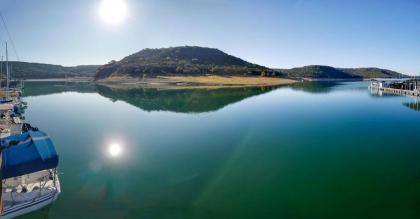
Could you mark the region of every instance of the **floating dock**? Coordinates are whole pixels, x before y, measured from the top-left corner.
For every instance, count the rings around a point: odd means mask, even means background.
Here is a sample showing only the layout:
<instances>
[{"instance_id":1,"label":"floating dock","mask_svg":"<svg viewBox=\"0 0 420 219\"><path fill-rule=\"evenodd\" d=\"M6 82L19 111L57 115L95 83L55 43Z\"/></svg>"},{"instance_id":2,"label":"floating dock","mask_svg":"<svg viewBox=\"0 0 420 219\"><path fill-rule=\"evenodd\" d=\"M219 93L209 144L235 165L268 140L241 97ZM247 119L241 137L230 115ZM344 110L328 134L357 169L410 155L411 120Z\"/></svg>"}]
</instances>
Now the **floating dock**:
<instances>
[{"instance_id":1,"label":"floating dock","mask_svg":"<svg viewBox=\"0 0 420 219\"><path fill-rule=\"evenodd\" d=\"M390 94L411 96L420 97L420 80L410 80L398 82L389 82L372 80L372 81L369 87L370 89L379 91Z\"/></svg>"},{"instance_id":2,"label":"floating dock","mask_svg":"<svg viewBox=\"0 0 420 219\"><path fill-rule=\"evenodd\" d=\"M388 93L399 95L403 95L414 96L420 97L420 91L414 90L403 90L401 89L387 88L372 87L370 88L377 89L383 92Z\"/></svg>"}]
</instances>

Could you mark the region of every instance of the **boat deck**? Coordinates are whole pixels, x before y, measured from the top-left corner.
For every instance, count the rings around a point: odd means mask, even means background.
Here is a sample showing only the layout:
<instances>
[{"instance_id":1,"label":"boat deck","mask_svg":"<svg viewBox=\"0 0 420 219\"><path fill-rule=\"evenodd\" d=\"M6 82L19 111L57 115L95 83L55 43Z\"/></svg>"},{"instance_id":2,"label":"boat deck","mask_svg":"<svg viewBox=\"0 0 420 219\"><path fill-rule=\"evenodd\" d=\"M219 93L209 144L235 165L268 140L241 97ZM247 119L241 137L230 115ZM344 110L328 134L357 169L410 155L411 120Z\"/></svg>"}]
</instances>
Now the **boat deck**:
<instances>
[{"instance_id":1,"label":"boat deck","mask_svg":"<svg viewBox=\"0 0 420 219\"><path fill-rule=\"evenodd\" d=\"M52 203L57 199L59 194L61 193L60 184L58 177L51 179L48 171L39 171L41 172L26 175L22 177L18 177L6 180L3 184L2 193L3 207L4 207L3 211L0 215L0 218L12 218L32 212Z\"/></svg>"}]
</instances>

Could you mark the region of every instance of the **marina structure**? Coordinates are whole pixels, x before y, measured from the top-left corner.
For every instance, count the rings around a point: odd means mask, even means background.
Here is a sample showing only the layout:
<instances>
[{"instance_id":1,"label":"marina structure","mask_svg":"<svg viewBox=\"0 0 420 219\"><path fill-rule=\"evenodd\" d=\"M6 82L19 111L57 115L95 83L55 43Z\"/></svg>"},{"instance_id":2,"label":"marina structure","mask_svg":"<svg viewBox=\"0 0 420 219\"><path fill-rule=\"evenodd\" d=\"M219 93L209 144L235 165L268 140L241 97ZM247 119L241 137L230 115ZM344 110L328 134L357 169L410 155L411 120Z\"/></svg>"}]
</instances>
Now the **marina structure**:
<instances>
[{"instance_id":1,"label":"marina structure","mask_svg":"<svg viewBox=\"0 0 420 219\"><path fill-rule=\"evenodd\" d=\"M386 81L372 80L369 89L376 91L381 92L398 95L402 95L415 96L420 97L420 79L416 77L413 77L413 78L400 81Z\"/></svg>"},{"instance_id":2,"label":"marina structure","mask_svg":"<svg viewBox=\"0 0 420 219\"><path fill-rule=\"evenodd\" d=\"M53 143L47 134L28 124L24 120L23 112L27 104L21 100L23 86L19 87L19 83L11 83L10 76L11 70L8 61L7 43L6 46L6 79L5 87L1 87L3 80L0 76L0 173L1 178L0 209L0 219L14 218L34 211L53 203L58 197L61 192L60 184L58 176L58 156ZM0 69L2 75L3 65L2 61Z\"/></svg>"}]
</instances>

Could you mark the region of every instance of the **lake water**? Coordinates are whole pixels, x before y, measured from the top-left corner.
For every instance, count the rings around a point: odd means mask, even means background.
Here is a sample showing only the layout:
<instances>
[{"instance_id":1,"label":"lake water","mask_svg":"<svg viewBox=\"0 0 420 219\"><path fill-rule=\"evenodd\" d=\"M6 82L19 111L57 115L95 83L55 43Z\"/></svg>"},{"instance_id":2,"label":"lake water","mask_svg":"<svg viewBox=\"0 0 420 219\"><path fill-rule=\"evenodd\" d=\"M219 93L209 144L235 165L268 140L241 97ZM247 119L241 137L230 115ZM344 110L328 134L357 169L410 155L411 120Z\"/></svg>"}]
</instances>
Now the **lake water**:
<instances>
[{"instance_id":1,"label":"lake water","mask_svg":"<svg viewBox=\"0 0 420 219\"><path fill-rule=\"evenodd\" d=\"M25 113L26 121L51 135L60 156L59 164L62 193L53 205L22 218L230 218L341 218L420 218L420 100L412 97L383 95L379 96L368 91L368 82L312 83L274 88L245 88L213 90L183 90L121 89L98 86L87 83L43 82L27 82L23 99L29 103Z\"/></svg>"}]
</instances>

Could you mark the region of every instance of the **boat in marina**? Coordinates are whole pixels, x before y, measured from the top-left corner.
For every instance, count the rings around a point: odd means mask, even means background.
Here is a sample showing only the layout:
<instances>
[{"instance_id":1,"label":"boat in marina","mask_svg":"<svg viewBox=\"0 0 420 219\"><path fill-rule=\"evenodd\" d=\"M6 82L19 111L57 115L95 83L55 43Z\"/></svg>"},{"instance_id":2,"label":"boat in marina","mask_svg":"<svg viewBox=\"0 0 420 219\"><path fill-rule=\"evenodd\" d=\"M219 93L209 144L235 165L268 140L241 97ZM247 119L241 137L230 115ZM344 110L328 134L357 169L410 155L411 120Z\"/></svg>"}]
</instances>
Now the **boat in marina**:
<instances>
[{"instance_id":1,"label":"boat in marina","mask_svg":"<svg viewBox=\"0 0 420 219\"><path fill-rule=\"evenodd\" d=\"M48 135L39 131L31 131L14 135L1 139L2 166L1 170L2 178L2 210L0 218L12 218L32 212L53 203L58 197L61 191L57 168L58 164L58 155L52 142Z\"/></svg>"},{"instance_id":2,"label":"boat in marina","mask_svg":"<svg viewBox=\"0 0 420 219\"><path fill-rule=\"evenodd\" d=\"M7 43L6 44L6 63L1 62L0 69L0 138L8 137L8 136L21 133L21 127L23 123L23 116L21 115L22 111L26 106L26 102L21 101L21 97L22 91L20 87L16 87L10 86L10 74L8 58ZM3 81L2 74L3 64L7 65L6 66L6 87L1 87Z\"/></svg>"},{"instance_id":3,"label":"boat in marina","mask_svg":"<svg viewBox=\"0 0 420 219\"><path fill-rule=\"evenodd\" d=\"M53 203L58 197L61 191L57 168L58 164L58 157L53 143L46 133L41 132L36 128L26 123L19 117L15 115L10 106L5 107L0 104L1 109L9 109L0 120L1 135L0 142L1 147L0 151L1 155L1 177L2 181L1 188L1 192L0 218L12 218L32 212Z\"/></svg>"},{"instance_id":4,"label":"boat in marina","mask_svg":"<svg viewBox=\"0 0 420 219\"><path fill-rule=\"evenodd\" d=\"M58 155L52 141L46 133L40 131L36 128L25 122L22 114L27 104L21 100L22 88L9 86L9 69L6 62L7 75L6 80L6 87L0 89L0 162L1 166L0 171L1 180L0 207L0 218L14 218L34 211L42 208L54 202L58 197L61 191L58 175Z\"/></svg>"}]
</instances>

